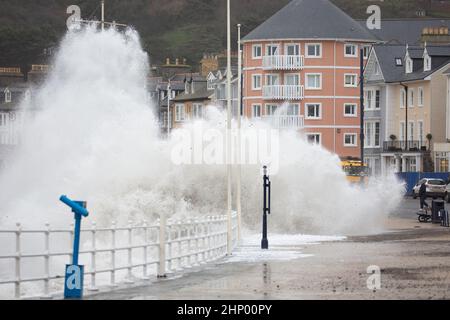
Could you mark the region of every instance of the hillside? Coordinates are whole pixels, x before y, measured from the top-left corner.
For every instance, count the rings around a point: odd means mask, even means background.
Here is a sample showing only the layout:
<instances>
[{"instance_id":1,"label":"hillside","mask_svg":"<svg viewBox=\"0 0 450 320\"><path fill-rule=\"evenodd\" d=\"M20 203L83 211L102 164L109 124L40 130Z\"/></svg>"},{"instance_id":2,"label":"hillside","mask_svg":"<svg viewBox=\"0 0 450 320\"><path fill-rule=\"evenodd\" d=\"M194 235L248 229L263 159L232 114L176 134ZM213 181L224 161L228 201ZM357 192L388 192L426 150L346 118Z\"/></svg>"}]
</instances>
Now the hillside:
<instances>
[{"instance_id":1,"label":"hillside","mask_svg":"<svg viewBox=\"0 0 450 320\"><path fill-rule=\"evenodd\" d=\"M216 52L224 49L226 42L226 15L226 0L106 0L106 15L108 20L114 20L132 25L140 32L145 49L149 52L153 63L161 61L166 57L186 57L189 63L196 64L204 52ZM81 8L83 18L98 18L100 15L99 0L1 0L0 23L0 65L23 65L45 61L44 48L55 47L66 29L65 22L67 18L66 9L69 4L78 4ZM290 0L232 0L233 25L242 23L244 35L285 5ZM382 9L383 18L399 18L414 17L418 8L425 8L432 0L386 0L379 2ZM332 0L340 7L355 18L367 18L365 11L369 4L374 4L374 0ZM430 16L450 16L450 12L439 10L429 7Z\"/></svg>"}]
</instances>

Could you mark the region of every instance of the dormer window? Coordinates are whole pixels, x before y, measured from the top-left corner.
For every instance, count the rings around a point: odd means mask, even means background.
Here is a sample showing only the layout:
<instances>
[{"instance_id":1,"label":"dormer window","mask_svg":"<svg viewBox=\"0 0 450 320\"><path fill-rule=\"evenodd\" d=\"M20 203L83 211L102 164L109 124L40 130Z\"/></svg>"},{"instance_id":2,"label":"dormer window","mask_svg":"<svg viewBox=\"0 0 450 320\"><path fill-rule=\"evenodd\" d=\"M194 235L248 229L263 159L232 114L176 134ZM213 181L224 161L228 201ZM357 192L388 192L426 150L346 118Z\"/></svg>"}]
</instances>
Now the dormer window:
<instances>
[{"instance_id":1,"label":"dormer window","mask_svg":"<svg viewBox=\"0 0 450 320\"><path fill-rule=\"evenodd\" d=\"M185 93L187 94L191 93L189 91L189 81L186 80L185 83Z\"/></svg>"},{"instance_id":2,"label":"dormer window","mask_svg":"<svg viewBox=\"0 0 450 320\"><path fill-rule=\"evenodd\" d=\"M413 71L413 63L412 59L408 57L406 59L406 73L412 73Z\"/></svg>"},{"instance_id":3,"label":"dormer window","mask_svg":"<svg viewBox=\"0 0 450 320\"><path fill-rule=\"evenodd\" d=\"M395 60L396 66L403 66L403 59L401 58L396 58Z\"/></svg>"},{"instance_id":4,"label":"dormer window","mask_svg":"<svg viewBox=\"0 0 450 320\"><path fill-rule=\"evenodd\" d=\"M424 59L424 71L430 71L431 69L431 57L427 54L425 54Z\"/></svg>"},{"instance_id":5,"label":"dormer window","mask_svg":"<svg viewBox=\"0 0 450 320\"><path fill-rule=\"evenodd\" d=\"M4 92L5 96L5 103L10 103L12 100L11 96L11 92L7 87Z\"/></svg>"}]
</instances>

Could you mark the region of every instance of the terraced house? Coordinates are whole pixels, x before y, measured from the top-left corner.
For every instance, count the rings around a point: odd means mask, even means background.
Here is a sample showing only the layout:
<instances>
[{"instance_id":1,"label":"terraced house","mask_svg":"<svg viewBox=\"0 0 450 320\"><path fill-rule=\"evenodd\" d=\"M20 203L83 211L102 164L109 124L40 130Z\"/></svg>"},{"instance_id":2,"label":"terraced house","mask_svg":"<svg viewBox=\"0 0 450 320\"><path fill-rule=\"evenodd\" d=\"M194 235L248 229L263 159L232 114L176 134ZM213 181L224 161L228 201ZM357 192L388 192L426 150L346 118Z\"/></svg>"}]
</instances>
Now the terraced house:
<instances>
[{"instance_id":1,"label":"terraced house","mask_svg":"<svg viewBox=\"0 0 450 320\"><path fill-rule=\"evenodd\" d=\"M450 45L436 44L430 45L424 43L419 46L380 44L374 46L369 58L366 68L365 75L367 83L365 91L366 100L365 107L365 132L367 144L366 149L367 161L373 173L379 173L383 174L389 171L400 172L448 172L447 153L443 163L439 150L449 137L448 89L446 72L450 67ZM444 28L435 34L448 34L448 28Z\"/></svg>"},{"instance_id":2,"label":"terraced house","mask_svg":"<svg viewBox=\"0 0 450 320\"><path fill-rule=\"evenodd\" d=\"M370 46L375 41L375 37L359 23L354 20L328 0L294 0L246 36L243 40L244 64L244 113L246 117L269 119L282 116L282 121L303 130L310 141L319 144L343 157L358 157L360 150L359 131L359 83L360 49L364 48L367 57Z\"/></svg>"}]
</instances>

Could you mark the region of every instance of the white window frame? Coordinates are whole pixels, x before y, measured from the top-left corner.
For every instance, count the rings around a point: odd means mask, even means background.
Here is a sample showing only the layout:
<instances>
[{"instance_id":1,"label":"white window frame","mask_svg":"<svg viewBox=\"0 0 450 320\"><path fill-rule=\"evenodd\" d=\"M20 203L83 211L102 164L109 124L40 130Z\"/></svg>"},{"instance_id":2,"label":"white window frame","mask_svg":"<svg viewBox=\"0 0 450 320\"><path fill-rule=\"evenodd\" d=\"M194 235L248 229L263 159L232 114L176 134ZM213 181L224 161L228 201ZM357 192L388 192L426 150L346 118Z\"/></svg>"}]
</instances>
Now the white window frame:
<instances>
[{"instance_id":1,"label":"white window frame","mask_svg":"<svg viewBox=\"0 0 450 320\"><path fill-rule=\"evenodd\" d=\"M357 74L349 73L345 73L344 76L344 87L349 88L356 88L358 85L358 76ZM354 82L355 83L347 84L347 77L349 77L349 76L354 78Z\"/></svg>"},{"instance_id":2,"label":"white window frame","mask_svg":"<svg viewBox=\"0 0 450 320\"><path fill-rule=\"evenodd\" d=\"M281 81L281 78L279 74L275 73L267 73L269 74L265 74L264 81L265 81L265 85L268 86L273 86L280 85ZM277 84L269 84L267 80L270 77L276 78L278 79Z\"/></svg>"},{"instance_id":3,"label":"white window frame","mask_svg":"<svg viewBox=\"0 0 450 320\"><path fill-rule=\"evenodd\" d=\"M371 50L371 46L365 45L363 47L363 55L364 59L368 59L370 55Z\"/></svg>"},{"instance_id":4,"label":"white window frame","mask_svg":"<svg viewBox=\"0 0 450 320\"><path fill-rule=\"evenodd\" d=\"M204 105L201 103L193 103L192 108L192 115L194 119L202 119L203 117L203 113ZM199 111L200 109L200 116L198 115Z\"/></svg>"},{"instance_id":5,"label":"white window frame","mask_svg":"<svg viewBox=\"0 0 450 320\"><path fill-rule=\"evenodd\" d=\"M414 88L408 88L408 106L409 108L413 108L415 105L414 100L415 102L415 92Z\"/></svg>"},{"instance_id":6,"label":"white window frame","mask_svg":"<svg viewBox=\"0 0 450 320\"><path fill-rule=\"evenodd\" d=\"M287 106L287 115L290 116L298 116L300 113L300 104L298 103L289 103ZM292 112L292 110L295 110L295 112Z\"/></svg>"},{"instance_id":7,"label":"white window frame","mask_svg":"<svg viewBox=\"0 0 450 320\"><path fill-rule=\"evenodd\" d=\"M418 140L420 143L424 142L425 137L424 132L424 122L423 120L419 120L417 121L418 127L417 134Z\"/></svg>"},{"instance_id":8,"label":"white window frame","mask_svg":"<svg viewBox=\"0 0 450 320\"><path fill-rule=\"evenodd\" d=\"M358 56L358 46L355 44L348 43L344 45L344 56L348 58L357 58ZM355 54L348 54L346 49L350 47L353 47L355 52L353 53Z\"/></svg>"},{"instance_id":9,"label":"white window frame","mask_svg":"<svg viewBox=\"0 0 450 320\"><path fill-rule=\"evenodd\" d=\"M265 51L265 55L268 56L276 56L281 55L280 50L281 47L280 44L276 43L269 43L271 44L266 44L265 49L266 49ZM273 55L269 55L269 47L276 47L277 49L277 54Z\"/></svg>"},{"instance_id":10,"label":"white window frame","mask_svg":"<svg viewBox=\"0 0 450 320\"><path fill-rule=\"evenodd\" d=\"M288 48L291 47L297 47L298 51L298 54L295 56L300 56L301 54L301 48L300 44L296 43L286 43L284 49L285 50L284 54L287 55L288 55Z\"/></svg>"},{"instance_id":11,"label":"white window frame","mask_svg":"<svg viewBox=\"0 0 450 320\"><path fill-rule=\"evenodd\" d=\"M12 100L12 96L11 92L7 87L4 91L5 97L5 103L10 103Z\"/></svg>"},{"instance_id":12,"label":"white window frame","mask_svg":"<svg viewBox=\"0 0 450 320\"><path fill-rule=\"evenodd\" d=\"M266 104L264 109L266 117L267 116L273 116L276 111L279 107L279 105L274 103L268 103ZM275 112L273 112L273 107L275 110Z\"/></svg>"},{"instance_id":13,"label":"white window frame","mask_svg":"<svg viewBox=\"0 0 450 320\"><path fill-rule=\"evenodd\" d=\"M406 135L405 128L406 130L405 125L405 121L400 121L399 130L399 139L400 141L404 141L405 139L405 133Z\"/></svg>"},{"instance_id":14,"label":"white window frame","mask_svg":"<svg viewBox=\"0 0 450 320\"><path fill-rule=\"evenodd\" d=\"M263 46L260 44L255 44L253 45L252 46L252 59L254 60L258 60L262 59L263 55ZM255 53L256 48L259 48L260 52L260 55L258 56L255 55L256 51Z\"/></svg>"},{"instance_id":15,"label":"white window frame","mask_svg":"<svg viewBox=\"0 0 450 320\"><path fill-rule=\"evenodd\" d=\"M413 72L413 62L411 58L409 57L407 57L405 63L405 72L408 74Z\"/></svg>"},{"instance_id":16,"label":"white window frame","mask_svg":"<svg viewBox=\"0 0 450 320\"><path fill-rule=\"evenodd\" d=\"M310 90L322 90L322 73L306 73L305 76L305 89ZM319 76L319 79L320 87L311 87L309 86L308 77L311 76Z\"/></svg>"},{"instance_id":17,"label":"white window frame","mask_svg":"<svg viewBox=\"0 0 450 320\"><path fill-rule=\"evenodd\" d=\"M261 90L262 88L262 75L260 74L253 74L252 77L252 90L257 91L257 90ZM259 77L259 86L254 85L256 84L255 78L256 78Z\"/></svg>"},{"instance_id":18,"label":"white window frame","mask_svg":"<svg viewBox=\"0 0 450 320\"><path fill-rule=\"evenodd\" d=\"M356 133L344 133L343 138L344 139L343 144L344 142L344 147L357 147L358 145L358 134ZM348 137L350 136L354 137L354 143L348 143L346 142L346 138Z\"/></svg>"},{"instance_id":19,"label":"white window frame","mask_svg":"<svg viewBox=\"0 0 450 320\"><path fill-rule=\"evenodd\" d=\"M175 104L175 122L182 122L186 121L186 109L184 104Z\"/></svg>"},{"instance_id":20,"label":"white window frame","mask_svg":"<svg viewBox=\"0 0 450 320\"><path fill-rule=\"evenodd\" d=\"M305 119L312 120L321 120L322 118L322 103L317 103L312 102L308 103L305 103ZM316 116L309 116L309 107L312 107L310 106L318 107L318 115ZM316 109L315 112L316 114Z\"/></svg>"},{"instance_id":21,"label":"white window frame","mask_svg":"<svg viewBox=\"0 0 450 320\"><path fill-rule=\"evenodd\" d=\"M343 113L344 111L344 117L346 117L351 118L358 117L358 107L357 103L344 103L344 108ZM346 111L346 107L348 106L354 106L354 114L347 114Z\"/></svg>"},{"instance_id":22,"label":"white window frame","mask_svg":"<svg viewBox=\"0 0 450 320\"><path fill-rule=\"evenodd\" d=\"M431 69L431 58L427 53L424 57L424 71L430 71Z\"/></svg>"},{"instance_id":23,"label":"white window frame","mask_svg":"<svg viewBox=\"0 0 450 320\"><path fill-rule=\"evenodd\" d=\"M408 141L414 141L415 138L414 134L415 128L415 121L408 121L408 133L407 131L408 137Z\"/></svg>"},{"instance_id":24,"label":"white window frame","mask_svg":"<svg viewBox=\"0 0 450 320\"><path fill-rule=\"evenodd\" d=\"M306 49L305 52L306 58L308 58L317 59L322 58L323 53L322 43L307 43L305 49ZM320 54L321 55L311 55L310 56L308 48L312 46L319 46Z\"/></svg>"},{"instance_id":25,"label":"white window frame","mask_svg":"<svg viewBox=\"0 0 450 320\"><path fill-rule=\"evenodd\" d=\"M262 117L262 105L259 103L255 103L251 105L252 109L252 118L258 118L258 119ZM258 107L259 109L259 114L258 117L255 113L255 107Z\"/></svg>"},{"instance_id":26,"label":"white window frame","mask_svg":"<svg viewBox=\"0 0 450 320\"><path fill-rule=\"evenodd\" d=\"M381 122L379 121L374 120L364 121L364 133L366 137L365 149L366 148L380 148L381 144ZM378 132L378 141L376 138L376 124L378 124L379 131ZM369 125L371 130L369 132Z\"/></svg>"},{"instance_id":27,"label":"white window frame","mask_svg":"<svg viewBox=\"0 0 450 320\"><path fill-rule=\"evenodd\" d=\"M318 136L319 138L319 142L314 142L313 145L320 145L318 146L322 145L322 133L319 133L309 132L305 134L305 136L308 143L309 141L309 137L314 136Z\"/></svg>"},{"instance_id":28,"label":"white window frame","mask_svg":"<svg viewBox=\"0 0 450 320\"><path fill-rule=\"evenodd\" d=\"M406 94L406 90L403 88L401 88L400 91L400 108L403 109L405 108L406 104L406 98L407 100Z\"/></svg>"},{"instance_id":29,"label":"white window frame","mask_svg":"<svg viewBox=\"0 0 450 320\"><path fill-rule=\"evenodd\" d=\"M423 87L419 87L418 90L418 107L423 107L424 105L424 99L425 101L424 96L425 98L424 93L425 95L424 89Z\"/></svg>"}]
</instances>

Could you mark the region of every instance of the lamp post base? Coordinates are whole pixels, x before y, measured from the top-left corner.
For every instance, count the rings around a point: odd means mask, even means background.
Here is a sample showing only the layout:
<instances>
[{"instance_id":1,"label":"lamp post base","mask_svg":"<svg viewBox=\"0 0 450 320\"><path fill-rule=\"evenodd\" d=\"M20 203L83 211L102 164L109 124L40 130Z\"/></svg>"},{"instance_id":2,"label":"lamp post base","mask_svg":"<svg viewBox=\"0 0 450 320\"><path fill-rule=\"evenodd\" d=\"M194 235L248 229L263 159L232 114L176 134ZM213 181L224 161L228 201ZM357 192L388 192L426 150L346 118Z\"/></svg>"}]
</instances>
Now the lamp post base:
<instances>
[{"instance_id":1,"label":"lamp post base","mask_svg":"<svg viewBox=\"0 0 450 320\"><path fill-rule=\"evenodd\" d=\"M268 239L262 239L261 244L261 249L269 249L269 246Z\"/></svg>"}]
</instances>

